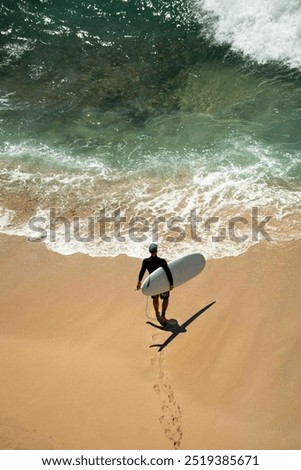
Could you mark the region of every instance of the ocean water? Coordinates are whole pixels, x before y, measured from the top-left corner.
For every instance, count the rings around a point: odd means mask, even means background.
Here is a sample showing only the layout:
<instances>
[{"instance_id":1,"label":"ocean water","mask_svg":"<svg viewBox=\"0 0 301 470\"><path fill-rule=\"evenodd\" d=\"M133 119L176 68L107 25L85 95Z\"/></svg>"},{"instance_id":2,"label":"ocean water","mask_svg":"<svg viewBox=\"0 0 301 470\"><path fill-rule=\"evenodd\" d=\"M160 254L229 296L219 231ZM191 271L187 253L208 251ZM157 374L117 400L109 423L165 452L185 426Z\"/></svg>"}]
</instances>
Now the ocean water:
<instances>
[{"instance_id":1,"label":"ocean water","mask_svg":"<svg viewBox=\"0 0 301 470\"><path fill-rule=\"evenodd\" d=\"M169 258L193 251L202 251L208 258L237 255L261 240L278 243L300 238L301 162L301 4L297 0L82 0L1 0L0 12L0 232L24 235L32 241L42 241L51 249L67 254L82 252L95 256L144 256L150 242L158 240L162 254Z\"/></svg>"}]
</instances>

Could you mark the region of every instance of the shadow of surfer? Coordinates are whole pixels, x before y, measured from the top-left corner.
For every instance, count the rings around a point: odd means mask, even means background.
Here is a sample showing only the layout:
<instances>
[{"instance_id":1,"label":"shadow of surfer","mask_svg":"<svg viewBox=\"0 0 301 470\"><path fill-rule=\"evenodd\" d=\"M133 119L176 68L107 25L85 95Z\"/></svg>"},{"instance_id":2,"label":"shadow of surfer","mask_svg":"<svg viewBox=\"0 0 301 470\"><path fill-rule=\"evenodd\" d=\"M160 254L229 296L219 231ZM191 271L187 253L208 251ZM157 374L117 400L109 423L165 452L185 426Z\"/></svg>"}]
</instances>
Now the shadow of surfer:
<instances>
[{"instance_id":1,"label":"shadow of surfer","mask_svg":"<svg viewBox=\"0 0 301 470\"><path fill-rule=\"evenodd\" d=\"M168 319L166 325L162 326L160 326L152 322L148 321L146 323L162 331L169 331L173 333L174 334L178 334L182 332L186 332L186 329L181 326L176 319Z\"/></svg>"},{"instance_id":2,"label":"shadow of surfer","mask_svg":"<svg viewBox=\"0 0 301 470\"><path fill-rule=\"evenodd\" d=\"M168 331L172 333L163 344L154 344L149 347L159 347L159 352L163 350L170 342L178 336L178 334L186 332L186 328L196 319L213 305L216 301L211 302L211 303L204 307L193 315L181 325L178 324L177 320L171 319L173 320L169 320L165 327L159 326L151 322L145 322L148 324L162 331Z\"/></svg>"}]
</instances>

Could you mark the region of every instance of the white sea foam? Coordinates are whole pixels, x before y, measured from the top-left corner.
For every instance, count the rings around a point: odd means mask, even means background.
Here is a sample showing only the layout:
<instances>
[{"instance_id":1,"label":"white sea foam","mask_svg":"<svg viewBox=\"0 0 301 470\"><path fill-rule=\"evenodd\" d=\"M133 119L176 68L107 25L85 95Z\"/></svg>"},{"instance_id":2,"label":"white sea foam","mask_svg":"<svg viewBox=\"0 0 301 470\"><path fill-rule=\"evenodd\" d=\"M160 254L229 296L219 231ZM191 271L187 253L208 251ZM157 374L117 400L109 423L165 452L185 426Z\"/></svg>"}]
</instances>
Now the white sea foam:
<instances>
[{"instance_id":1,"label":"white sea foam","mask_svg":"<svg viewBox=\"0 0 301 470\"><path fill-rule=\"evenodd\" d=\"M242 53L261 64L270 61L276 61L287 65L293 68L301 68L301 5L299 0L243 0L193 0L194 6L199 20L207 29L208 33L219 44L230 44L233 50Z\"/></svg>"},{"instance_id":2,"label":"white sea foam","mask_svg":"<svg viewBox=\"0 0 301 470\"><path fill-rule=\"evenodd\" d=\"M4 231L9 229L9 227L11 227L13 219L15 215L15 212L11 210L7 209L3 207L0 207L0 231Z\"/></svg>"},{"instance_id":3,"label":"white sea foam","mask_svg":"<svg viewBox=\"0 0 301 470\"><path fill-rule=\"evenodd\" d=\"M0 111L5 110L11 109L11 99L14 95L14 93L10 92L11 93L7 93L1 96L0 97Z\"/></svg>"},{"instance_id":4,"label":"white sea foam","mask_svg":"<svg viewBox=\"0 0 301 470\"><path fill-rule=\"evenodd\" d=\"M24 217L15 217L13 212L0 212L0 232L21 235L45 243L49 249L65 254L81 252L94 256L113 256L124 254L135 257L144 256L149 243L158 238L163 253L170 259L185 253L200 250L209 258L239 255L258 241L252 235L252 207L258 208L259 220L267 216L273 216L266 229L274 241L281 242L300 238L301 192L288 177L288 171L295 175L294 168L300 159L297 153L283 154L280 148L278 156L276 146L270 147L245 137L234 136L227 139L203 151L195 158L191 158L191 165L186 170L164 175L164 186L162 186L162 173L149 175L149 169L143 173L142 169L121 172L107 171L103 173L77 168L70 164L72 171L68 168L43 167L43 172L36 170L36 166L20 166L16 158L17 165L4 166L0 171L0 179L4 181L7 197L12 197L12 205L16 194L25 190L25 199L30 194L35 195L29 202L24 199L24 208L18 197L16 211L32 214L32 208L37 204L35 216L35 227L41 227L41 231L31 229ZM107 233L111 240L105 240L100 235L96 217L100 209L105 209L107 217L112 217L119 207L121 217L126 217L125 223L120 225L120 238L108 223ZM55 241L50 235L49 207L54 207L58 216L70 217L70 239L65 239L66 234L64 224L56 224ZM235 236L247 235L247 239L238 241L230 237L229 223L233 217L244 217L247 223L235 225ZM130 223L135 216L145 221L144 233L134 219L139 241L132 236ZM198 216L197 235L203 240L197 240L191 236L191 214ZM80 217L80 232L82 239L74 234L73 215ZM93 238L87 241L88 217L94 217ZM221 242L215 239L226 230L226 235ZM206 224L211 217L216 218L209 228ZM181 239L181 233L186 235Z\"/></svg>"},{"instance_id":5,"label":"white sea foam","mask_svg":"<svg viewBox=\"0 0 301 470\"><path fill-rule=\"evenodd\" d=\"M2 48L5 53L4 59L2 61L0 67L4 65L5 66L9 65L14 62L22 58L22 56L33 49L35 44L35 40L31 40L26 38L18 38L18 40L13 42L8 43Z\"/></svg>"},{"instance_id":6,"label":"white sea foam","mask_svg":"<svg viewBox=\"0 0 301 470\"><path fill-rule=\"evenodd\" d=\"M267 232L276 243L300 238L300 210L301 192L273 186L264 181L255 180L248 171L230 171L206 173L202 167L181 187L174 181L166 182L165 190L155 189L146 182L137 180L133 189L130 181L122 186L116 185L108 195L105 204L101 206L102 193L95 202L97 207L105 209L105 217L112 217L118 200L122 205L120 215L125 218L118 227L114 226L115 221L106 223L105 232L100 233L98 213L92 203L90 214L80 216L80 236L74 232L74 218L69 215L70 226L60 222L56 222L54 233L50 231L50 213L48 208L38 208L35 215L34 226L28 222L14 223L14 212L2 211L0 217L0 231L4 233L25 236L31 241L42 242L51 250L67 255L75 253L83 253L93 256L116 256L122 254L139 258L145 255L149 243L158 240L163 254L170 259L190 251L202 251L208 259L239 255L263 238L261 234L255 239L252 232L253 216L253 207L257 208L259 222L269 215L273 217L266 227ZM239 241L231 237L230 224L234 217L244 217L243 223L236 223L234 237L245 237ZM193 214L197 217L196 234L192 236L192 225L191 218ZM59 182L57 188L57 201L60 201L60 192L67 189L69 184L59 187ZM56 216L65 215L57 207ZM88 229L89 217L92 222L92 228ZM213 222L208 225L210 218ZM219 241L216 237L223 237Z\"/></svg>"},{"instance_id":7,"label":"white sea foam","mask_svg":"<svg viewBox=\"0 0 301 470\"><path fill-rule=\"evenodd\" d=\"M46 161L48 166L51 164L53 168L67 168L77 170L82 170L87 174L90 170L105 178L106 176L110 179L114 178L113 171L99 159L91 157L88 157L84 159L78 158L68 153L64 150L60 150L54 149L45 144L39 144L29 141L15 144L8 142L4 142L0 149L0 158L12 160L22 159L26 162L31 162L36 164L41 163L45 165Z\"/></svg>"}]
</instances>

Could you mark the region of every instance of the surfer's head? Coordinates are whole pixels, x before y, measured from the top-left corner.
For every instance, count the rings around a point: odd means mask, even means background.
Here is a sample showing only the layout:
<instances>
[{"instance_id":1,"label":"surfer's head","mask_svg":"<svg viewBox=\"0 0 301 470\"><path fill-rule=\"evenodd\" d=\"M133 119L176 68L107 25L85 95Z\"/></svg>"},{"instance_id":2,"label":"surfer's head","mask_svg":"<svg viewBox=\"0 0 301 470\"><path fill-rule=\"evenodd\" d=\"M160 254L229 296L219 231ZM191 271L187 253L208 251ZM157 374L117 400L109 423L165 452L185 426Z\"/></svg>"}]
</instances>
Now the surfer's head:
<instances>
[{"instance_id":1,"label":"surfer's head","mask_svg":"<svg viewBox=\"0 0 301 470\"><path fill-rule=\"evenodd\" d=\"M149 246L149 252L152 254L157 253L158 249L158 245L154 243L151 243Z\"/></svg>"}]
</instances>

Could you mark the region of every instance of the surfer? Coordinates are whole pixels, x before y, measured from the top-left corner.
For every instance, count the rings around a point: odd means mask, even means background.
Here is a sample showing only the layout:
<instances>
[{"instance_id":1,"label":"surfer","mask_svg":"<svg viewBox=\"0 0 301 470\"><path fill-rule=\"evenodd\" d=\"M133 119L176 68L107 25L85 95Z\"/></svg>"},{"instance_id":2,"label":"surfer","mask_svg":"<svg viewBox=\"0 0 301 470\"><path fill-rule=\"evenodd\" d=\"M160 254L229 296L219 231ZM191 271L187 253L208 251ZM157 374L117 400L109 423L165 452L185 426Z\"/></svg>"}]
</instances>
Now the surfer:
<instances>
[{"instance_id":1,"label":"surfer","mask_svg":"<svg viewBox=\"0 0 301 470\"><path fill-rule=\"evenodd\" d=\"M139 290L141 286L141 282L145 272L147 270L150 274L161 266L165 270L170 286L170 291L163 292L159 294L152 296L154 308L158 322L163 325L166 325L167 321L165 316L169 301L170 292L173 288L173 279L172 274L165 259L161 258L157 256L158 247L156 243L151 243L149 247L150 257L143 259L142 266L138 278L137 289ZM162 302L162 311L160 316L159 307L159 295Z\"/></svg>"}]
</instances>

